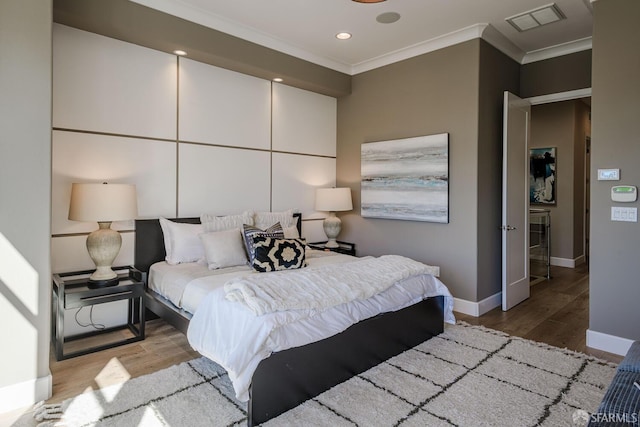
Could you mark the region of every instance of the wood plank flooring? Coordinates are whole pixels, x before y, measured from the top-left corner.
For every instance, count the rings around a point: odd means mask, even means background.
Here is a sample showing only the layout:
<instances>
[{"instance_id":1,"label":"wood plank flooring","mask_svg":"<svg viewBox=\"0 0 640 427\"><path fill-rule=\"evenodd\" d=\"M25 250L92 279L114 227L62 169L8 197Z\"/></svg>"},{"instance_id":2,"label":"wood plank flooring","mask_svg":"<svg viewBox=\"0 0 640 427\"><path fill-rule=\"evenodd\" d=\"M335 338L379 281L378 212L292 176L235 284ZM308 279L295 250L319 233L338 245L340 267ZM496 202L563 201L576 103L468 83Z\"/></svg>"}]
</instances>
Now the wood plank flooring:
<instances>
[{"instance_id":1,"label":"wood plank flooring","mask_svg":"<svg viewBox=\"0 0 640 427\"><path fill-rule=\"evenodd\" d=\"M583 265L573 269L553 267L551 272L552 278L538 283L531 287L531 297L508 312L497 308L478 318L456 313L456 319L503 331L509 334L593 355L617 363L621 360L621 356L611 354L587 348L585 335L588 327L588 300L589 296L587 267ZM189 345L185 336L160 319L146 322L147 338L143 341L58 362L51 356L50 367L53 377L53 395L48 403L56 403L80 393L93 390L131 378L150 373L200 356Z\"/></svg>"},{"instance_id":2,"label":"wood plank flooring","mask_svg":"<svg viewBox=\"0 0 640 427\"><path fill-rule=\"evenodd\" d=\"M127 379L147 374L200 356L191 348L187 341L186 336L160 319L156 319L146 322L146 336L145 340L57 362L52 350L50 360L50 368L53 378L53 394L48 403L58 403L65 399L87 391L95 390L108 385L119 383Z\"/></svg>"},{"instance_id":3,"label":"wood plank flooring","mask_svg":"<svg viewBox=\"0 0 640 427\"><path fill-rule=\"evenodd\" d=\"M480 317L474 317L455 312L457 319L476 325L481 325L524 338L592 355L616 363L622 360L621 356L586 347L586 331L589 326L589 279L587 265L583 264L574 269L558 267L551 267L551 279L540 281L531 287L531 297L505 313L499 308L494 309Z\"/></svg>"}]
</instances>

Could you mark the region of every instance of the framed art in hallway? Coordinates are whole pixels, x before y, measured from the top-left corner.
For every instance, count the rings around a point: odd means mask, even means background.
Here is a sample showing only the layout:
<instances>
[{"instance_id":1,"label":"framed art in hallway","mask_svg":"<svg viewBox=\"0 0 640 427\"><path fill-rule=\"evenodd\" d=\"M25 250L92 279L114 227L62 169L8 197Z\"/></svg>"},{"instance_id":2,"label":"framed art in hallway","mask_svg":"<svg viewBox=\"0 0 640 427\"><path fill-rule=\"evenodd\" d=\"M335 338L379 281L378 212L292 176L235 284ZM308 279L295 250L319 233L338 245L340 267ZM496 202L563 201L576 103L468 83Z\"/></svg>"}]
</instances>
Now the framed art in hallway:
<instances>
[{"instance_id":1,"label":"framed art in hallway","mask_svg":"<svg viewBox=\"0 0 640 427\"><path fill-rule=\"evenodd\" d=\"M449 133L365 143L361 147L361 216L366 217L444 223L449 223Z\"/></svg>"},{"instance_id":2,"label":"framed art in hallway","mask_svg":"<svg viewBox=\"0 0 640 427\"><path fill-rule=\"evenodd\" d=\"M556 147L548 147L546 148L530 148L530 172L529 176L530 186L530 203L535 204L556 205L556 178L557 174L556 167Z\"/></svg>"}]
</instances>

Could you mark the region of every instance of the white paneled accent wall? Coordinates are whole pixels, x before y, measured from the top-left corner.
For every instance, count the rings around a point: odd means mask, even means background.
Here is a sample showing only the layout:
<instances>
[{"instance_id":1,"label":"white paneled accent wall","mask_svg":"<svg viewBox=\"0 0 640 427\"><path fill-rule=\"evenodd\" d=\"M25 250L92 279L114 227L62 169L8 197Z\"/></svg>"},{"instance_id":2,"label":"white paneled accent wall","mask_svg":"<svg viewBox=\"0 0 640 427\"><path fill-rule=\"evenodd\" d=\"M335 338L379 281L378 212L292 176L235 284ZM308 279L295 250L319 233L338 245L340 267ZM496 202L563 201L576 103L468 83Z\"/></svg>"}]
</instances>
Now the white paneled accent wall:
<instances>
[{"instance_id":1,"label":"white paneled accent wall","mask_svg":"<svg viewBox=\"0 0 640 427\"><path fill-rule=\"evenodd\" d=\"M248 150L190 144L180 144L179 159L178 217L199 216L202 212L220 215L235 214L246 210L263 211L270 211L270 153L266 151Z\"/></svg>"},{"instance_id":2,"label":"white paneled accent wall","mask_svg":"<svg viewBox=\"0 0 640 427\"><path fill-rule=\"evenodd\" d=\"M336 175L336 159L313 156L283 153L273 153L273 197L273 210L278 211L292 207L300 211L304 219L324 218L326 213L321 214L315 211L315 188L322 187L335 187ZM320 239L325 240L326 236Z\"/></svg>"},{"instance_id":3,"label":"white paneled accent wall","mask_svg":"<svg viewBox=\"0 0 640 427\"><path fill-rule=\"evenodd\" d=\"M273 84L273 150L287 152L311 154L336 157L337 112L337 100L334 98L280 84Z\"/></svg>"},{"instance_id":4,"label":"white paneled accent wall","mask_svg":"<svg viewBox=\"0 0 640 427\"><path fill-rule=\"evenodd\" d=\"M68 214L72 182L82 182L134 183L136 187L138 198L138 213L141 218L175 215L176 171L176 144L172 142L86 133L62 131L54 131L52 139L53 143L52 164L52 234L91 232L96 228L96 224L68 220ZM132 224L114 223L114 229L133 229Z\"/></svg>"},{"instance_id":5,"label":"white paneled accent wall","mask_svg":"<svg viewBox=\"0 0 640 427\"><path fill-rule=\"evenodd\" d=\"M314 212L315 188L335 186L336 166L336 128L337 104L335 99L208 65L54 23L52 177L52 271L60 273L95 268L85 249L86 235L98 225L67 220L72 182L93 182L130 183L136 185L140 218L198 216L202 213L233 214L249 209L259 211L294 209L303 213L303 236L310 241L326 240L321 226L324 213ZM133 221L114 223L114 228L122 231L123 247L114 265L133 265L135 240ZM126 310L120 305L95 306L94 318L110 326L126 323ZM65 334L87 332L74 322L65 326ZM75 313L71 312L65 317L73 319Z\"/></svg>"},{"instance_id":6,"label":"white paneled accent wall","mask_svg":"<svg viewBox=\"0 0 640 427\"><path fill-rule=\"evenodd\" d=\"M261 149L268 150L270 146L271 94L271 83L265 80L183 58L179 58L179 137L181 141L197 142L220 145Z\"/></svg>"},{"instance_id":7,"label":"white paneled accent wall","mask_svg":"<svg viewBox=\"0 0 640 427\"><path fill-rule=\"evenodd\" d=\"M53 24L53 127L169 139L176 139L176 130L177 71L174 56L132 44L97 35L58 24Z\"/></svg>"}]
</instances>

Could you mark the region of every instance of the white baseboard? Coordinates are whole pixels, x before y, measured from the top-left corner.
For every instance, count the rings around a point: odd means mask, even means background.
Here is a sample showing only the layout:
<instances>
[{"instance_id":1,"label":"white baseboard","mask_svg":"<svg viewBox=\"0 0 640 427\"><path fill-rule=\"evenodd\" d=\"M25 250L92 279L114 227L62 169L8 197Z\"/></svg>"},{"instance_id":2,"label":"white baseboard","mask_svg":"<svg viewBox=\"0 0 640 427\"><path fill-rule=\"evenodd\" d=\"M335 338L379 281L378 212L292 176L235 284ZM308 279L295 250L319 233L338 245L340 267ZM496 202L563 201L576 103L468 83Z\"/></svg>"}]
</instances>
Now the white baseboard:
<instances>
[{"instance_id":1,"label":"white baseboard","mask_svg":"<svg viewBox=\"0 0 640 427\"><path fill-rule=\"evenodd\" d=\"M48 399L52 394L52 377L50 373L49 375L0 388L0 413L12 411L21 408L28 407L40 401Z\"/></svg>"},{"instance_id":2,"label":"white baseboard","mask_svg":"<svg viewBox=\"0 0 640 427\"><path fill-rule=\"evenodd\" d=\"M569 268L574 268L586 262L586 259L584 255L582 255L574 259L571 259L555 257L550 257L550 265L557 266Z\"/></svg>"},{"instance_id":3,"label":"white baseboard","mask_svg":"<svg viewBox=\"0 0 640 427\"><path fill-rule=\"evenodd\" d=\"M473 302L457 298L454 298L454 311L476 317L478 317L497 307L501 306L502 302L502 293L500 292L478 302Z\"/></svg>"},{"instance_id":4,"label":"white baseboard","mask_svg":"<svg viewBox=\"0 0 640 427\"><path fill-rule=\"evenodd\" d=\"M632 340L612 335L606 334L588 329L586 333L586 343L587 347L596 349L619 355L625 355L634 341Z\"/></svg>"}]
</instances>

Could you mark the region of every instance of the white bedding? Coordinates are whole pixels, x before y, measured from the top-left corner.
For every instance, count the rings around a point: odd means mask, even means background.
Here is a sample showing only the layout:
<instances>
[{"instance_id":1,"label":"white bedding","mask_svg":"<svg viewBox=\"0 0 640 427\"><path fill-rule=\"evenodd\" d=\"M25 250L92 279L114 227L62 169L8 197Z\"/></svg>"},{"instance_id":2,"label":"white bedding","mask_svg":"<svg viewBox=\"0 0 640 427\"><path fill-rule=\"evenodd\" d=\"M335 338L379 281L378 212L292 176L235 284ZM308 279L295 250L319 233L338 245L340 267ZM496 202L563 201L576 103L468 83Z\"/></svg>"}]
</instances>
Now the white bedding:
<instances>
[{"instance_id":1,"label":"white bedding","mask_svg":"<svg viewBox=\"0 0 640 427\"><path fill-rule=\"evenodd\" d=\"M168 286L170 276L176 273L166 271L155 278L155 286L173 295L173 299L180 300L182 307L194 313L187 334L190 343L194 349L222 366L226 369L233 384L237 399L248 401L248 391L252 376L260 361L268 357L271 353L311 343L339 333L355 323L384 312L395 311L416 303L427 297L445 295L445 322L456 323L453 314L453 300L446 286L431 274L421 274L404 279L373 297L324 309L307 309L280 311L257 316L243 305L226 299L224 285L232 277L271 273L255 273L244 267L229 271L205 272L206 267L191 263L191 268L184 267L185 278L179 279L180 286L186 282L182 297L177 299L175 286ZM356 262L362 259L333 253L329 256L322 252L309 251L307 269L315 269L327 264ZM201 301L196 302L197 296L205 296Z\"/></svg>"},{"instance_id":2,"label":"white bedding","mask_svg":"<svg viewBox=\"0 0 640 427\"><path fill-rule=\"evenodd\" d=\"M166 298L177 307L193 314L208 292L222 286L231 279L245 277L249 275L259 275L265 273L258 273L248 266L229 267L216 270L208 270L206 263L186 263L174 265L170 265L163 261L153 264L150 269L148 284L149 288ZM335 253L308 249L306 253L306 258L309 265L314 266L353 261L355 258L345 255L339 255ZM436 270L438 267L429 267Z\"/></svg>"},{"instance_id":3,"label":"white bedding","mask_svg":"<svg viewBox=\"0 0 640 427\"><path fill-rule=\"evenodd\" d=\"M386 255L376 258L368 257L347 263L318 266L292 271L280 271L269 274L250 275L245 277L233 279L225 284L226 299L243 304L255 314L259 316L279 311L310 309L322 310L357 300L364 300L382 292L401 280L420 274L429 274L429 266L399 255Z\"/></svg>"}]
</instances>

